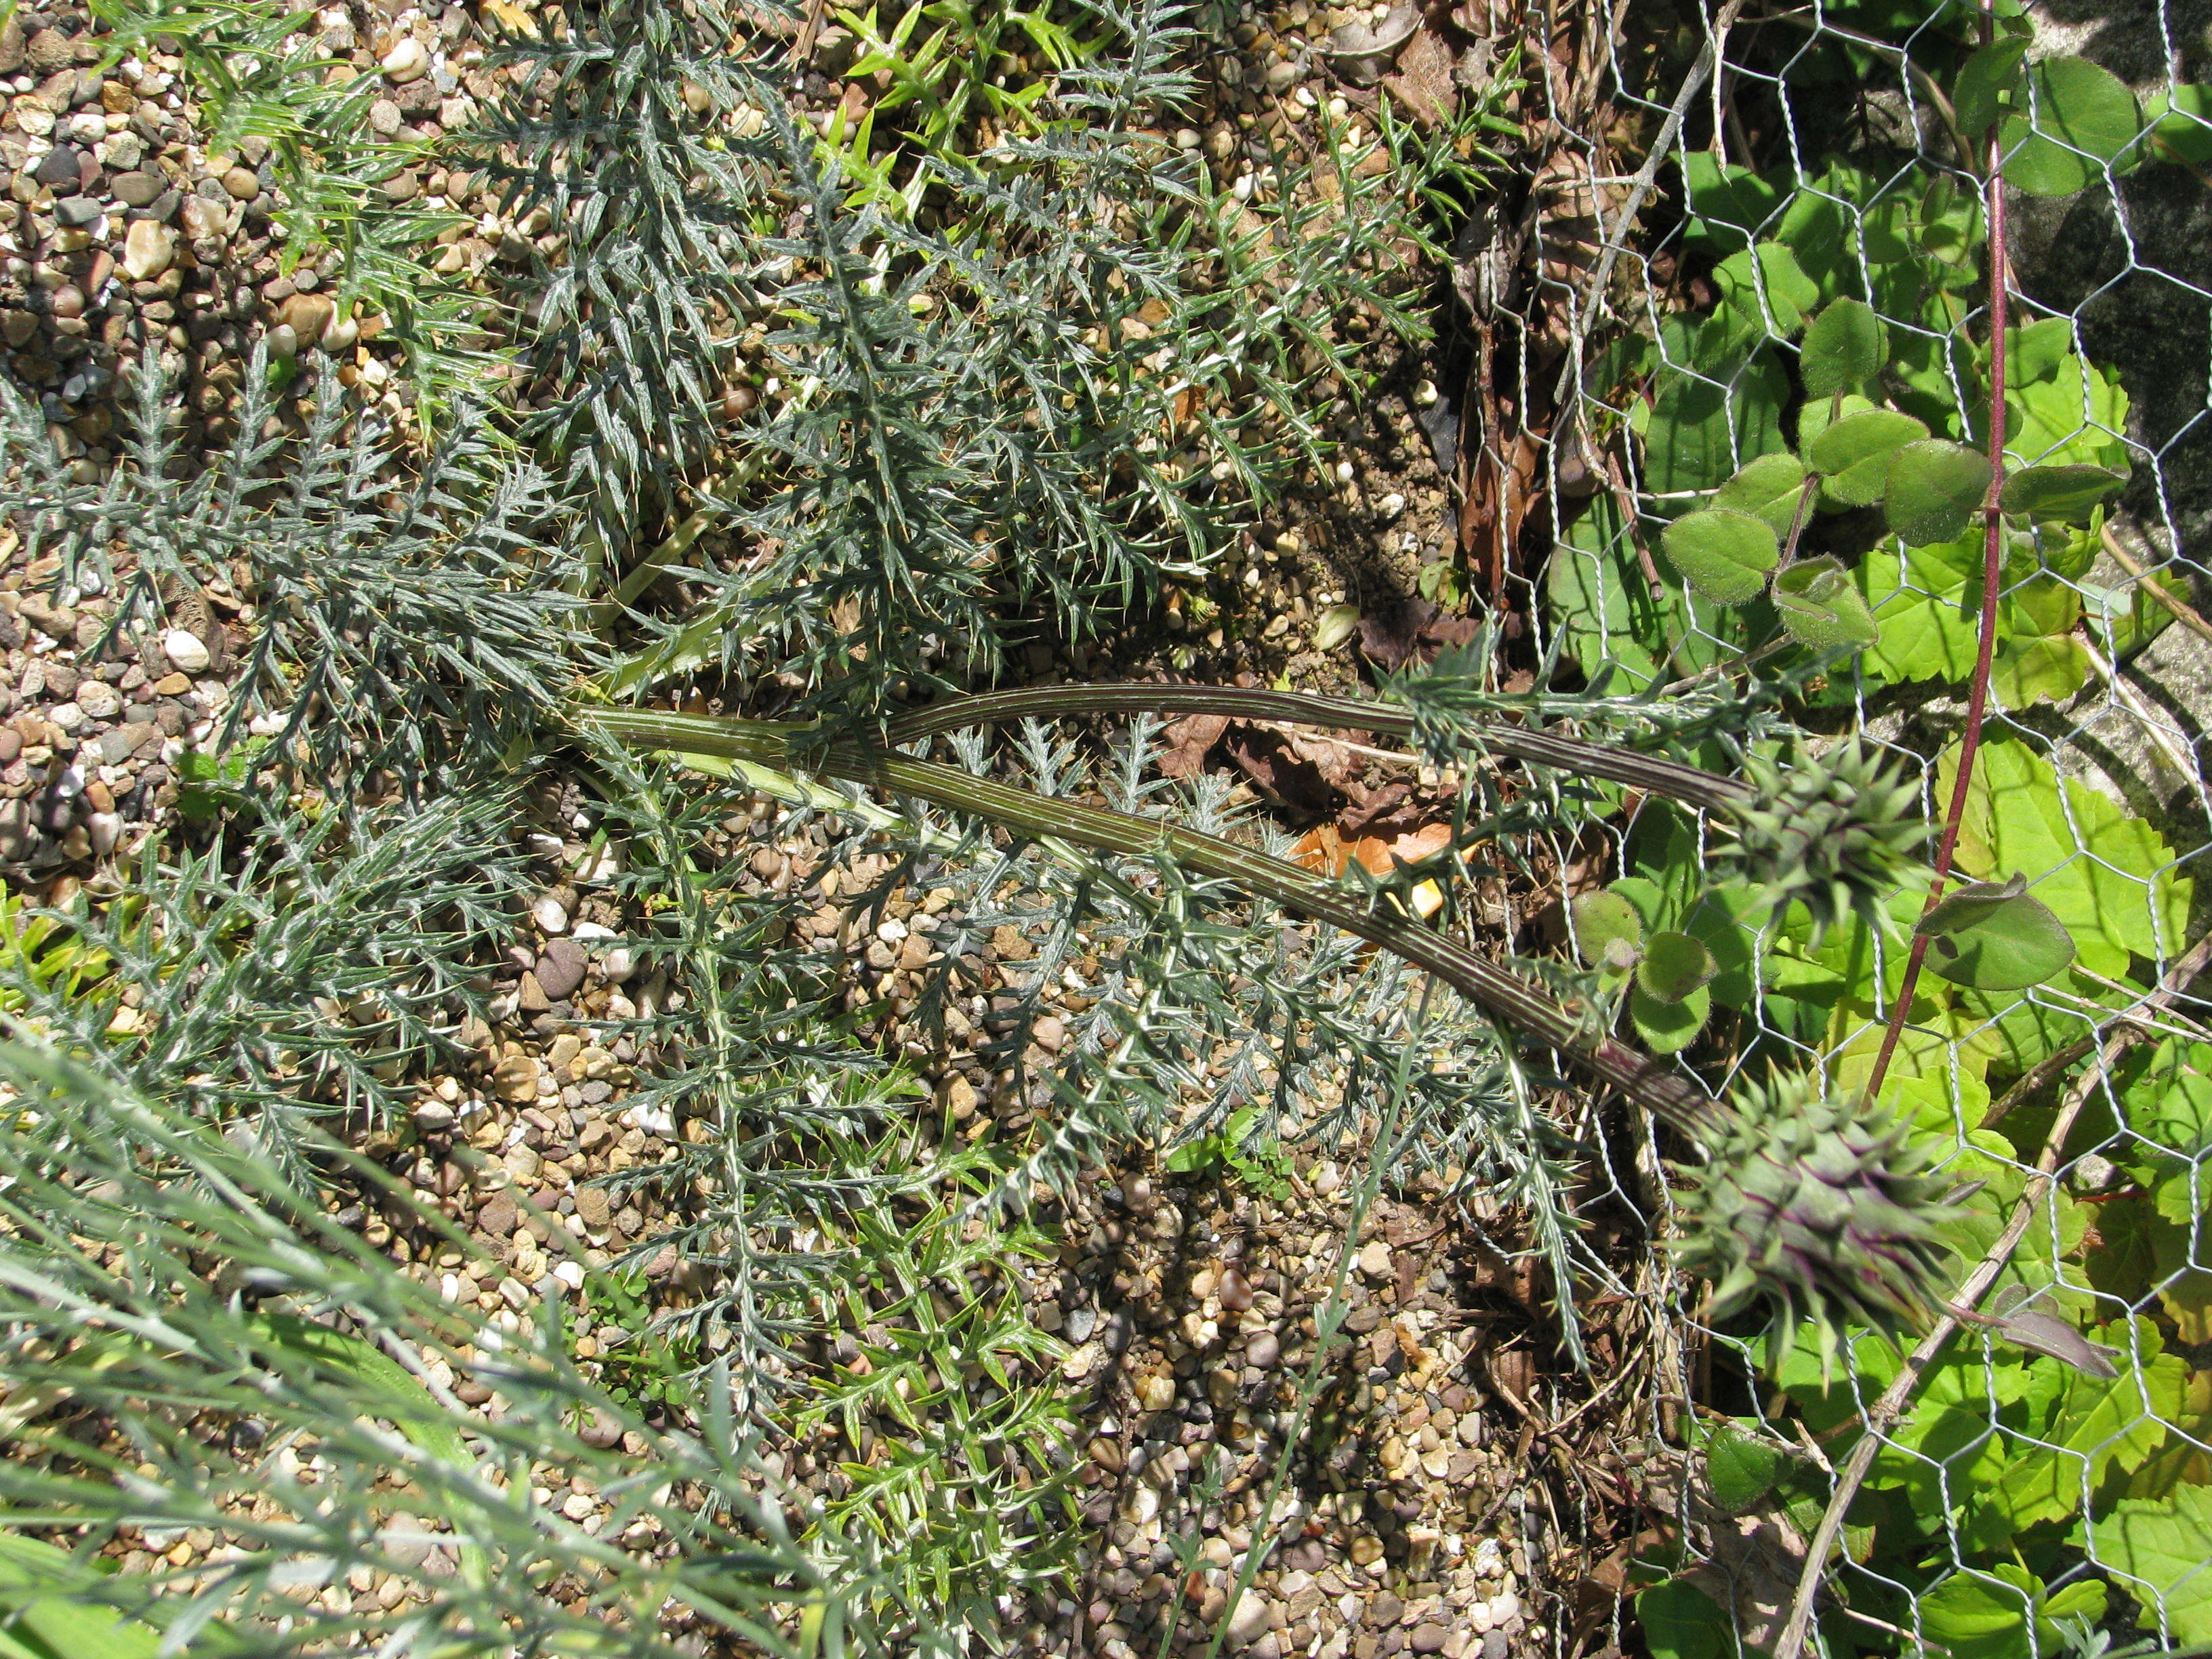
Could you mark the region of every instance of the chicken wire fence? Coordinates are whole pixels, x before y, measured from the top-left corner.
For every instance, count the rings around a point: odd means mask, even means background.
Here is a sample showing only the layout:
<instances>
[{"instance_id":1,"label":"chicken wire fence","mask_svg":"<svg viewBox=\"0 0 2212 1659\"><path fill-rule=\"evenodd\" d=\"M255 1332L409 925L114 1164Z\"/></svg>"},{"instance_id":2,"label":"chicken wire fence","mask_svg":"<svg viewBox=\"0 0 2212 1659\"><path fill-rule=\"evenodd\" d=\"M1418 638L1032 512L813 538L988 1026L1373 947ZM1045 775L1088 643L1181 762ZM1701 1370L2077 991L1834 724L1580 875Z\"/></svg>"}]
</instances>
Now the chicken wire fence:
<instances>
[{"instance_id":1,"label":"chicken wire fence","mask_svg":"<svg viewBox=\"0 0 2212 1659\"><path fill-rule=\"evenodd\" d=\"M1683 1553L1626 1585L1651 1652L1805 1651L2027 1656L2212 1640L2212 979L2192 988L2212 886L2203 721L2212 700L2212 636L2197 610L2212 592L2212 422L2206 411L2212 252L2199 88L2212 47L2201 4L2039 5L1986 38L2025 40L2025 60L1991 106L1977 9L1893 0L1792 7L1727 2L1694 24L1627 7L1590 21L1607 48L1579 92L1573 65L1534 76L1559 143L1537 181L1534 303L1507 380L1523 414L1486 447L1502 477L1516 434L1560 503L1550 553L1520 597L1548 647L1622 691L1731 672L1776 629L1765 600L1723 607L1686 586L1664 552L1664 529L1753 460L1802 438L1796 343L1809 316L1841 296L1870 302L1886 328L1887 368L1869 393L1943 438L1990 441L1990 229L1960 115L1994 107L2005 158L2008 463L2106 466L2127 480L2086 522L2009 532L1982 744L1972 775L1954 880L2022 877L2072 935L2072 965L2017 990L1923 977L1881 1096L1948 1146L1948 1170L1982 1186L1957 1234L1956 1273L1996 1263L1994 1284L1910 1382L1895 1348L1863 1332L1844 1341L1832 1379L1806 1343L1775 1354L1736 1331L1692 1327L1668 1387L1706 1452L1698 1480L1642 1492ZM1910 548L1868 507L1814 515L1801 552L1833 560L1881 636L1796 688L1814 732L1864 737L1917 776L1931 822L1951 806L1979 639L1981 518L1949 544ZM1651 922L1740 941L1713 990L1735 1067L1814 1066L1845 1089L1866 1084L1899 986L1919 894L1900 898L1898 930L1817 941L1698 893L1698 848L1636 826L1610 860ZM1559 362L1574 362L1544 436L1534 439Z\"/></svg>"}]
</instances>

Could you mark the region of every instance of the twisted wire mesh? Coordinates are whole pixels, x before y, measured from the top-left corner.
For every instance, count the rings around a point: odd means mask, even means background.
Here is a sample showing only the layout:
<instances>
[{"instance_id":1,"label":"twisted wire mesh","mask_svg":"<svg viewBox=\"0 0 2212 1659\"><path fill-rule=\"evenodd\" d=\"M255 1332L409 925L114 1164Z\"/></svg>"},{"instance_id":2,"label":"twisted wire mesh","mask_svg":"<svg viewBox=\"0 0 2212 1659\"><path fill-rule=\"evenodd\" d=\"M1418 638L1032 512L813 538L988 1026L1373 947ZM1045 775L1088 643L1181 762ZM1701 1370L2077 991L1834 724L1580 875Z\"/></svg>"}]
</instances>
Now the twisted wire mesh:
<instances>
[{"instance_id":1,"label":"twisted wire mesh","mask_svg":"<svg viewBox=\"0 0 2212 1659\"><path fill-rule=\"evenodd\" d=\"M2090 139L2033 75L2008 146L2082 175L2065 196L2009 190L2010 464L2101 462L2130 474L2106 521L2084 539L2045 533L2006 558L1998 658L1959 876L2000 879L2019 868L2086 945L2073 970L2025 991L1963 993L1927 976L1882 1096L1948 1142L1951 1168L1987 1183L1994 1217L2032 1211L1988 1309L2012 1327L1966 1321L1899 1413L1874 1409L1899 1369L1895 1351L1863 1332L1846 1340L1829 1390L1794 1355L1779 1364L1741 1328L1692 1323L1665 1407L1722 1411L1791 1471L1798 1506L1770 1492L1729 1512L1710 1463L1675 1494L1676 1577L1711 1599L1742 1651L1771 1651L1781 1638L1815 1518L1869 1422L1882 1443L1824 1577L1808 1651L2042 1655L2212 1638L2212 1003L2183 961L2206 931L2212 811L2203 744L2212 700L2212 636L2195 614L2212 592L2211 222L2190 83L2212 51L2203 8L2146 0L2105 11L2035 8L2029 59L2077 55L2110 72L2146 110L2181 109L2119 147ZM1730 660L1774 631L1757 610L1722 609L1690 592L1664 558L1660 532L1747 461L1790 441L1806 284L1874 302L1899 365L1890 386L1939 434L1986 446L1991 416L1980 357L1990 321L1985 224L1969 209L1982 186L1960 146L1948 93L1979 37L1976 10L1947 3L1747 7L1729 0L1680 33L1633 8L1586 18L1606 39L1600 103L1579 108L1558 75L1537 80L1559 139L1538 220L1537 307L1568 357L1543 454L1561 523L1525 598L1547 650L1624 690L1662 688ZM1932 824L1949 808L1976 642L1980 566L1911 550L1875 526L1852 562L1884 640L1798 688L1813 732L1875 743L1914 775ZM1891 937L1875 933L1826 1010L1802 996L1803 946L1771 917L1743 928L1752 969L1715 1079L1775 1063L1862 1086L1897 991L1917 895ZM1654 872L1659 859L1632 824L1612 842L1609 877ZM1653 1652L1692 1651L1679 1615L1641 1620ZM2069 1103L2080 1111L2050 1151L2051 1183L2033 1181L2052 1122ZM1543 384L1541 323L1520 367L1523 391ZM1960 1276L1996 1240L1994 1224L1960 1244ZM2102 1361L2034 1322L2040 1313L2106 1351ZM1597 477L1586 507L1561 483L1585 466ZM2072 1358L2032 1351L2039 1330Z\"/></svg>"}]
</instances>

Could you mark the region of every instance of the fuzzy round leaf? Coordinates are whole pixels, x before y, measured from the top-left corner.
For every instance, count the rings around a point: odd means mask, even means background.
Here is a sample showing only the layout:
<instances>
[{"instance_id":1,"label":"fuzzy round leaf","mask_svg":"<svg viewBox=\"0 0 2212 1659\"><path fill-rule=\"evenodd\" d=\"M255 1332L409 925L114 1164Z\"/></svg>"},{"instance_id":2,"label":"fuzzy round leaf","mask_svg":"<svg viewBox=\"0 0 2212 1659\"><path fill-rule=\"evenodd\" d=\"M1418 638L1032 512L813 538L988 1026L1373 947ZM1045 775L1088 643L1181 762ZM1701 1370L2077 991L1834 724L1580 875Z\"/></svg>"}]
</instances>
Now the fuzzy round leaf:
<instances>
[{"instance_id":1,"label":"fuzzy round leaf","mask_svg":"<svg viewBox=\"0 0 2212 1659\"><path fill-rule=\"evenodd\" d=\"M1795 455L1784 451L1758 457L1730 477L1716 493L1711 507L1748 514L1766 522L1778 536L1786 535L1795 522L1803 492L1806 469Z\"/></svg>"},{"instance_id":2,"label":"fuzzy round leaf","mask_svg":"<svg viewBox=\"0 0 2212 1659\"><path fill-rule=\"evenodd\" d=\"M2095 507L2111 493L2125 483L2127 476L2102 466L2076 465L2028 466L2008 476L1999 501L2003 512L2045 522L2086 523Z\"/></svg>"},{"instance_id":3,"label":"fuzzy round leaf","mask_svg":"<svg viewBox=\"0 0 2212 1659\"><path fill-rule=\"evenodd\" d=\"M2130 88L2109 71L2081 58L2062 56L2044 59L2028 67L2026 91L2015 100L2021 105L2002 120L2001 136L2005 182L2031 194L2050 197L2069 196L2090 185L2135 140L2142 128L2140 109Z\"/></svg>"},{"instance_id":4,"label":"fuzzy round leaf","mask_svg":"<svg viewBox=\"0 0 2212 1659\"><path fill-rule=\"evenodd\" d=\"M1910 547L1929 546L1954 540L1965 531L1975 508L1983 503L1991 475L1990 463L1981 452L1947 440L1929 438L1905 444L1892 457L1883 499L1889 527Z\"/></svg>"},{"instance_id":5,"label":"fuzzy round leaf","mask_svg":"<svg viewBox=\"0 0 2212 1659\"><path fill-rule=\"evenodd\" d=\"M1680 1001L1669 1002L1650 996L1638 986L1631 988L1630 1012L1632 1024L1645 1047L1657 1055L1671 1055L1687 1047L1697 1037L1711 1013L1710 991L1701 986Z\"/></svg>"},{"instance_id":6,"label":"fuzzy round leaf","mask_svg":"<svg viewBox=\"0 0 2212 1659\"><path fill-rule=\"evenodd\" d=\"M1808 399L1798 411L1796 421L1797 444L1800 453L1805 453L1827 427L1850 416L1878 408L1873 401L1856 393L1844 393L1840 398Z\"/></svg>"},{"instance_id":7,"label":"fuzzy round leaf","mask_svg":"<svg viewBox=\"0 0 2212 1659\"><path fill-rule=\"evenodd\" d=\"M1818 398L1856 390L1877 375L1887 360L1887 336L1881 319L1869 306L1856 299L1844 296L1830 303L1809 323L1801 344L1800 372L1808 397Z\"/></svg>"},{"instance_id":8,"label":"fuzzy round leaf","mask_svg":"<svg viewBox=\"0 0 2212 1659\"><path fill-rule=\"evenodd\" d=\"M1640 951L1644 928L1641 917L1626 896L1605 889L1576 896L1571 905L1578 951L1588 966L1610 965L1614 959L1611 946L1623 943L1633 951Z\"/></svg>"},{"instance_id":9,"label":"fuzzy round leaf","mask_svg":"<svg viewBox=\"0 0 2212 1659\"><path fill-rule=\"evenodd\" d=\"M1771 597L1785 628L1797 641L1816 649L1863 649L1879 641L1879 629L1860 592L1838 561L1825 556L1798 562L1774 578Z\"/></svg>"},{"instance_id":10,"label":"fuzzy round leaf","mask_svg":"<svg viewBox=\"0 0 2212 1659\"><path fill-rule=\"evenodd\" d=\"M1929 969L1953 983L1987 991L2018 990L2045 982L2063 971L2075 956L2071 935L2051 911L2025 891L2025 881L2017 874L2007 883L1971 883L1946 896L1915 930L1930 940L1925 961Z\"/></svg>"},{"instance_id":11,"label":"fuzzy round leaf","mask_svg":"<svg viewBox=\"0 0 2212 1659\"><path fill-rule=\"evenodd\" d=\"M1910 415L1887 409L1871 409L1847 416L1825 428L1807 447L1806 461L1826 477L1828 489L1837 499L1850 506L1868 506L1883 498L1890 463L1899 448L1928 436L1926 425Z\"/></svg>"},{"instance_id":12,"label":"fuzzy round leaf","mask_svg":"<svg viewBox=\"0 0 2212 1659\"><path fill-rule=\"evenodd\" d=\"M1692 588L1717 604L1739 605L1759 594L1778 558L1778 541L1774 529L1763 520L1737 509L1717 508L1692 513L1668 526L1662 540L1668 559Z\"/></svg>"},{"instance_id":13,"label":"fuzzy round leaf","mask_svg":"<svg viewBox=\"0 0 2212 1659\"><path fill-rule=\"evenodd\" d=\"M1719 970L1709 947L1691 934L1671 931L1654 933L1647 943L1637 975L1638 989L1647 996L1664 1003L1682 1003L1708 983Z\"/></svg>"},{"instance_id":14,"label":"fuzzy round leaf","mask_svg":"<svg viewBox=\"0 0 2212 1659\"><path fill-rule=\"evenodd\" d=\"M1706 1449L1706 1480L1715 1504L1727 1516L1743 1514L1771 1490L1792 1466L1785 1449L1729 1423L1718 1426Z\"/></svg>"}]
</instances>

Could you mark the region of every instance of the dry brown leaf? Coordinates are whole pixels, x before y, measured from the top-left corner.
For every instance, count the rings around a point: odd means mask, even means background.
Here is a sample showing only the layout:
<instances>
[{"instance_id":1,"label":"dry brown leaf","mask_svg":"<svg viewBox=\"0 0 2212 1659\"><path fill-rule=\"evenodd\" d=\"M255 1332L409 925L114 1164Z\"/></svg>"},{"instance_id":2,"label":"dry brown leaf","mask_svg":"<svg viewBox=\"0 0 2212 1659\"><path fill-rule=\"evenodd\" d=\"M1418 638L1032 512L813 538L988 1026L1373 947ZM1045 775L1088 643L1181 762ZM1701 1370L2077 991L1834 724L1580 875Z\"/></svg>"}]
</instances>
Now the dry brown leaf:
<instances>
[{"instance_id":1,"label":"dry brown leaf","mask_svg":"<svg viewBox=\"0 0 2212 1659\"><path fill-rule=\"evenodd\" d=\"M1218 714L1194 714L1166 725L1162 734L1166 744L1158 759L1159 770L1167 777L1179 780L1194 776L1204 770L1210 752L1231 725L1228 718Z\"/></svg>"},{"instance_id":2,"label":"dry brown leaf","mask_svg":"<svg viewBox=\"0 0 2212 1659\"><path fill-rule=\"evenodd\" d=\"M1447 123L1456 109L1460 89L1454 73L1455 57L1438 33L1425 26L1413 36L1398 52L1396 71L1383 77L1381 84L1404 106L1417 125L1425 131Z\"/></svg>"}]
</instances>

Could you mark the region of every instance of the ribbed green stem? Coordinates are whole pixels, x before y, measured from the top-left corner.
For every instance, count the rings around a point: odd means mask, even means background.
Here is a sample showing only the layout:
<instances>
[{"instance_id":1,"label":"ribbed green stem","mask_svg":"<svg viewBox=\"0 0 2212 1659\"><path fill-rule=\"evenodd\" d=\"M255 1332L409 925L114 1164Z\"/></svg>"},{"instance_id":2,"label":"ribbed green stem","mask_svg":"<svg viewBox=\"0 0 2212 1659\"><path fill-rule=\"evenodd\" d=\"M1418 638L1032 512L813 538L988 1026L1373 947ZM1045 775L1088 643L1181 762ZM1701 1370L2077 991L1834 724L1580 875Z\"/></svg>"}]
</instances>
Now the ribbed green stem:
<instances>
[{"instance_id":1,"label":"ribbed green stem","mask_svg":"<svg viewBox=\"0 0 2212 1659\"><path fill-rule=\"evenodd\" d=\"M1416 717L1407 709L1371 702L1265 690L1147 684L1083 684L1022 688L959 697L902 719L890 728L891 741L902 744L948 730L1026 718L1053 719L1079 714L1113 713L1213 714L1242 720L1287 721L1330 728L1373 731L1408 737L1416 733ZM1741 781L1658 757L1552 733L1504 721L1468 721L1472 740L1484 749L1560 770L1606 779L1680 800L1702 810L1729 811L1754 800L1757 793Z\"/></svg>"},{"instance_id":2,"label":"ribbed green stem","mask_svg":"<svg viewBox=\"0 0 2212 1659\"><path fill-rule=\"evenodd\" d=\"M1437 975L1479 1006L1525 1035L1569 1056L1681 1131L1703 1142L1714 1134L1721 1109L1678 1073L1609 1036L1593 1030L1542 989L1416 921L1370 909L1329 878L1224 840L1152 819L1046 797L936 763L858 743L836 744L798 758L811 726L587 706L577 711L579 723L637 746L737 759L780 768L800 764L822 775L968 813L1014 831L1134 857L1164 854L1184 868L1226 880L1373 943ZM978 697L954 706L970 709L990 700ZM1151 695L1176 688L1130 687Z\"/></svg>"}]
</instances>

